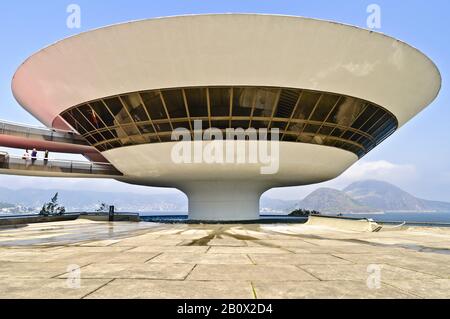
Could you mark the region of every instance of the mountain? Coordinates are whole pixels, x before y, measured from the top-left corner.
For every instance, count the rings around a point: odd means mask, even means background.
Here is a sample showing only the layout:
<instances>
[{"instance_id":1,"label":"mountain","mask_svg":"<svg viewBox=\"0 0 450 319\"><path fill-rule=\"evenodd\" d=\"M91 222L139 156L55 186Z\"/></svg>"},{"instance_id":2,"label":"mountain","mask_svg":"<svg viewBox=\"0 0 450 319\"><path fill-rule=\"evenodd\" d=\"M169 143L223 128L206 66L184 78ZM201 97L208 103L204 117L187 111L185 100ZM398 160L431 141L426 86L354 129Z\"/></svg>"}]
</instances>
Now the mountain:
<instances>
[{"instance_id":1,"label":"mountain","mask_svg":"<svg viewBox=\"0 0 450 319\"><path fill-rule=\"evenodd\" d=\"M410 194L396 186L386 182L373 180L367 180L365 181L355 182L344 189L343 192L361 204L366 206L375 208L382 211L409 211L414 212L437 211L450 212L450 203L426 200L418 198Z\"/></svg>"},{"instance_id":2,"label":"mountain","mask_svg":"<svg viewBox=\"0 0 450 319\"><path fill-rule=\"evenodd\" d=\"M329 188L322 188L315 191L297 204L296 208L319 211L323 213L359 213L382 212L450 212L450 203L420 199L412 195L396 186L386 182L373 180L366 180L353 183L341 191Z\"/></svg>"},{"instance_id":3,"label":"mountain","mask_svg":"<svg viewBox=\"0 0 450 319\"><path fill-rule=\"evenodd\" d=\"M298 208L319 211L323 213L365 213L386 211L417 212L450 212L450 203L426 200L418 198L389 183L372 180L367 180L354 183L342 190L327 188L318 189L300 201L275 199L265 196L261 197L261 211L266 214L286 214ZM67 211L95 211L101 203L115 206L117 211L138 212L164 211L169 212L185 212L189 209L186 196L181 193L166 194L145 194L74 190L46 190L33 188L16 190L0 187L0 213L21 213L39 211L43 204L49 201L55 193L59 193L59 203L66 207Z\"/></svg>"},{"instance_id":4,"label":"mountain","mask_svg":"<svg viewBox=\"0 0 450 319\"><path fill-rule=\"evenodd\" d=\"M14 204L4 203L6 202L0 202L0 209L9 208L11 208L15 206Z\"/></svg>"},{"instance_id":5,"label":"mountain","mask_svg":"<svg viewBox=\"0 0 450 319\"><path fill-rule=\"evenodd\" d=\"M320 188L309 195L298 204L296 208L300 208L308 210L314 210L325 213L333 213L356 212L372 212L376 210L364 205L342 191L334 189L328 188Z\"/></svg>"},{"instance_id":6,"label":"mountain","mask_svg":"<svg viewBox=\"0 0 450 319\"><path fill-rule=\"evenodd\" d=\"M2 187L0 187L0 202L7 202L24 207L28 207L36 209L40 209L44 203L48 202L55 193L59 193L58 199L60 204L66 207L67 211L95 211L102 202L108 205L114 205L118 210L127 211L145 212L156 211L187 211L187 202L186 197L182 194L149 194L123 193L93 191L71 190L58 190L54 189L47 190L30 188L26 189L14 190Z\"/></svg>"},{"instance_id":7,"label":"mountain","mask_svg":"<svg viewBox=\"0 0 450 319\"><path fill-rule=\"evenodd\" d=\"M0 187L0 202L7 201L15 204L5 204L5 208L3 211L0 203L0 213L20 213L40 210L43 204L49 201L57 191L59 193L58 200L60 204L66 207L67 211L95 211L101 203L115 206L116 210L132 212L148 212L157 211L180 212L187 212L188 208L188 204L186 196L181 193L167 194L147 194L125 193L94 191L72 190L62 190L52 189L48 190L31 188L16 190ZM292 211L298 201L294 200L288 200L272 199L264 196L261 200L262 211L267 214L286 214Z\"/></svg>"}]
</instances>

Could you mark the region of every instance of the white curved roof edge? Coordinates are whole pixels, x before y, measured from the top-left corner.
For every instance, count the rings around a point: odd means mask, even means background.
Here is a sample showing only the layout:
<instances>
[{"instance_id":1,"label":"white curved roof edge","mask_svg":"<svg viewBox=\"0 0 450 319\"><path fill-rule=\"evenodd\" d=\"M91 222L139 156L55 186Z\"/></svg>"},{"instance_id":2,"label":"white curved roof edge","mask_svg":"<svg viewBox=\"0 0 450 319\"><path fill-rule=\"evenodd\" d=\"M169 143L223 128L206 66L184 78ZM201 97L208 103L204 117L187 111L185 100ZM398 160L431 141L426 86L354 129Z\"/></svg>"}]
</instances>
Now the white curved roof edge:
<instances>
[{"instance_id":1,"label":"white curved roof edge","mask_svg":"<svg viewBox=\"0 0 450 319\"><path fill-rule=\"evenodd\" d=\"M227 15L270 16L274 16L318 21L353 28L360 30L364 30L368 32L377 34L397 41L417 51L428 59L435 67L441 79L442 77L439 69L435 63L421 50L405 41L389 35L383 32L366 28L349 23L339 22L327 19L315 18L303 16L299 16L284 14L253 13L237 12L238 13L229 12L223 13L214 13L184 14L164 16L160 16L140 19L136 19L123 22L119 22L110 24L100 27L93 28L65 38L56 41L34 52L20 64L13 76L13 79L19 68L35 55L40 52L52 47L64 41L81 36L88 33L100 30L117 27L128 24L143 22L150 20L178 18L197 16L216 16Z\"/></svg>"},{"instance_id":2,"label":"white curved roof edge","mask_svg":"<svg viewBox=\"0 0 450 319\"><path fill-rule=\"evenodd\" d=\"M378 37L382 37L399 43L404 46L413 50L426 60L434 70L436 77L434 81L436 85L428 91L433 90L432 94L426 98L426 103L422 101L424 105L419 106L413 112L409 112L403 119L402 116L399 120L401 126L415 114L419 112L436 98L441 88L442 82L442 77L435 63L422 52L416 48L402 41L382 33L371 30L364 29L356 26L325 20L287 15L261 14L233 13L228 13L222 14L216 13L214 14L204 14L182 15L138 20L115 24L108 26L95 29L78 34L59 41L39 51L31 56L23 62L14 75L12 85L14 95L19 102L33 114L46 124L51 125L49 120L35 114L35 108L23 104L28 103L21 103L21 99L16 96L16 91L14 87L14 82L17 75L22 69L26 65L35 57L41 53L43 53L62 43L82 37L87 35L92 34L110 29L123 27L127 25L134 25L156 20L164 20L183 19L191 17L226 16L244 16L267 17L276 17L293 19L297 20L314 21L326 24L331 24L353 30L366 32L368 34L373 34ZM391 110L390 105L384 105L376 100L369 99L364 96L354 95L347 92L328 90L324 91L362 98L381 105L394 113L398 117L395 111ZM159 88L164 88L177 87L177 85L162 87ZM115 92L118 94L132 92L132 90L125 92ZM407 76L402 79L408 81L410 80ZM84 101L80 100L80 103L89 101L90 99ZM97 98L109 96L107 95L99 96ZM392 80L387 77L386 81ZM267 86L277 86L268 84ZM140 91L140 88L134 91ZM242 83L244 86L246 83ZM252 85L252 83L247 84Z\"/></svg>"}]
</instances>

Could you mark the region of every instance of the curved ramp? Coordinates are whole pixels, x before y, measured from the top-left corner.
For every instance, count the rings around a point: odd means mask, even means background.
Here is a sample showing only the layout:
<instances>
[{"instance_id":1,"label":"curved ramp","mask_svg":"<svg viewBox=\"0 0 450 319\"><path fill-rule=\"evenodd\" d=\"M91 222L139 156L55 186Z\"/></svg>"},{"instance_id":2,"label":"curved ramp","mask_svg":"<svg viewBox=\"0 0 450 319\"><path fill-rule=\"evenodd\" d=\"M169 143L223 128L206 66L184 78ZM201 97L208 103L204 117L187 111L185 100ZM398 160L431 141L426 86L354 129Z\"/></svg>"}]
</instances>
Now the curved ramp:
<instances>
[{"instance_id":1,"label":"curved ramp","mask_svg":"<svg viewBox=\"0 0 450 319\"><path fill-rule=\"evenodd\" d=\"M51 152L64 153L80 154L92 161L99 162L108 162L97 149L89 145L85 139L77 133L71 131L51 129L41 127L37 127L3 121L0 121L0 146L12 148L27 149L31 149L35 148L39 151L43 151L47 150Z\"/></svg>"},{"instance_id":2,"label":"curved ramp","mask_svg":"<svg viewBox=\"0 0 450 319\"><path fill-rule=\"evenodd\" d=\"M58 160L51 160L45 161L42 159L37 159L33 161L30 159L26 160L20 157L12 156L0 152L0 174L33 176L46 177L69 177L73 178L77 177L86 178L116 178L123 175L113 167L112 164L91 162Z\"/></svg>"},{"instance_id":3,"label":"curved ramp","mask_svg":"<svg viewBox=\"0 0 450 319\"><path fill-rule=\"evenodd\" d=\"M321 216L310 216L306 225L313 226L317 226L333 228L344 230L354 231L361 232L377 232L383 227L373 221L366 219L355 219L335 217Z\"/></svg>"}]
</instances>

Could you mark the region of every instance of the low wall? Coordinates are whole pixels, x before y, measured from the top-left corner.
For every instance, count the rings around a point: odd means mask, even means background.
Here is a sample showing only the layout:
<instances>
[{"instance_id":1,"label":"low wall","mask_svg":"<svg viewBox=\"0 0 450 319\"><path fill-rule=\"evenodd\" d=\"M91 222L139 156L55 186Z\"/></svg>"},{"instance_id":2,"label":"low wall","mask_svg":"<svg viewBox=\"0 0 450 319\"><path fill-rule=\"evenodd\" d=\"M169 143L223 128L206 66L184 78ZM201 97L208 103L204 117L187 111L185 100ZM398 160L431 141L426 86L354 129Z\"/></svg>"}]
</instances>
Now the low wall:
<instances>
[{"instance_id":1,"label":"low wall","mask_svg":"<svg viewBox=\"0 0 450 319\"><path fill-rule=\"evenodd\" d=\"M12 216L0 217L0 226L23 225L25 224L40 223L54 222L75 220L80 216L77 214L69 214L71 215L53 216L48 216L46 217L38 215L33 216L29 215L25 216Z\"/></svg>"},{"instance_id":2,"label":"low wall","mask_svg":"<svg viewBox=\"0 0 450 319\"><path fill-rule=\"evenodd\" d=\"M130 222L139 222L140 218L139 214L127 214L115 213L114 216L114 222L121 222L125 221ZM86 214L81 213L79 218L81 219L85 219L93 221L109 221L109 215L107 214Z\"/></svg>"}]
</instances>

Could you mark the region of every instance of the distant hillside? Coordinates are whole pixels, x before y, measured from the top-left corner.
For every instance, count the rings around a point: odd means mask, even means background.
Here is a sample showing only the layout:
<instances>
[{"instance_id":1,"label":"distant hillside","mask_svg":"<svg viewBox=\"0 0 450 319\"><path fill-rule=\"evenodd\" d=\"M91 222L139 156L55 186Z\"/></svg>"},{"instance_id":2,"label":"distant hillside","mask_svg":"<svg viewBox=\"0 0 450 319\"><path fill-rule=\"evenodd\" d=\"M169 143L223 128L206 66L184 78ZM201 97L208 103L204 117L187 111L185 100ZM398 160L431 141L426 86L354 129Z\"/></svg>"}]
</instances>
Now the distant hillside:
<instances>
[{"instance_id":1,"label":"distant hillside","mask_svg":"<svg viewBox=\"0 0 450 319\"><path fill-rule=\"evenodd\" d=\"M45 190L32 188L16 190L0 187L0 202L5 201L15 203L4 205L16 206L20 206L17 211L24 211L25 208L30 208L38 211L46 201L47 203L53 195L57 192L59 193L59 202L69 211L93 211L97 209L100 203L104 203L116 206L117 210L133 212L167 211L172 212L187 212L188 208L188 204L187 197L181 193L167 194L148 194L124 193L93 191L73 190L55 190L57 189ZM270 214L275 213L279 214L291 212L295 208L296 200L285 200L273 199L266 197L262 197L261 202L261 210L265 213ZM0 203L0 209L2 208Z\"/></svg>"},{"instance_id":2,"label":"distant hillside","mask_svg":"<svg viewBox=\"0 0 450 319\"><path fill-rule=\"evenodd\" d=\"M0 187L0 202L8 202L26 207L39 208L46 202L57 192L59 193L59 202L70 211L80 211L84 210L91 211L96 209L99 204L103 202L109 205L113 205L123 211L157 211L161 210L170 211L187 211L187 202L186 197L182 194L148 194L102 192L75 190L55 190L29 189L13 190L6 188Z\"/></svg>"},{"instance_id":3,"label":"distant hillside","mask_svg":"<svg viewBox=\"0 0 450 319\"><path fill-rule=\"evenodd\" d=\"M425 200L416 197L389 183L380 181L371 180L367 180L353 183L341 191L328 188L322 188L315 191L298 203L296 207L311 210L316 210L325 213L365 213L386 211L393 212L450 212L450 203Z\"/></svg>"},{"instance_id":4,"label":"distant hillside","mask_svg":"<svg viewBox=\"0 0 450 319\"><path fill-rule=\"evenodd\" d=\"M263 196L262 196L260 201L260 205L261 211L268 214L273 213L286 213L286 214L291 212L295 209L298 202L297 200L288 200L274 199L269 197Z\"/></svg>"},{"instance_id":5,"label":"distant hillside","mask_svg":"<svg viewBox=\"0 0 450 319\"><path fill-rule=\"evenodd\" d=\"M342 191L334 189L328 188L322 188L315 191L309 195L297 205L299 209L300 208L308 210L314 210L325 213L334 213L357 212L371 212L375 210L375 209L365 206L348 195Z\"/></svg>"},{"instance_id":6,"label":"distant hillside","mask_svg":"<svg viewBox=\"0 0 450 319\"><path fill-rule=\"evenodd\" d=\"M5 202L0 202L0 209L7 208L11 208L15 206L14 204L4 203Z\"/></svg>"},{"instance_id":7,"label":"distant hillside","mask_svg":"<svg viewBox=\"0 0 450 319\"><path fill-rule=\"evenodd\" d=\"M298 208L302 209L319 211L323 213L365 213L385 211L420 212L450 212L450 203L425 200L416 197L389 183L370 180L352 183L343 190L324 188L316 190L301 201L273 199L266 196L261 197L261 211L266 214L287 214ZM59 202L70 211L95 211L101 203L116 206L117 210L132 212L150 212L154 211L187 212L188 208L188 202L186 196L181 193L165 194L145 194L74 190L46 190L30 188L31 189L12 190L0 186L0 210L11 212L37 211L57 192L59 192Z\"/></svg>"},{"instance_id":8,"label":"distant hillside","mask_svg":"<svg viewBox=\"0 0 450 319\"><path fill-rule=\"evenodd\" d=\"M367 181L355 182L343 190L346 194L354 199L363 205L385 211L437 211L450 212L450 203L426 200L418 198L389 183L375 180L365 180Z\"/></svg>"}]
</instances>

